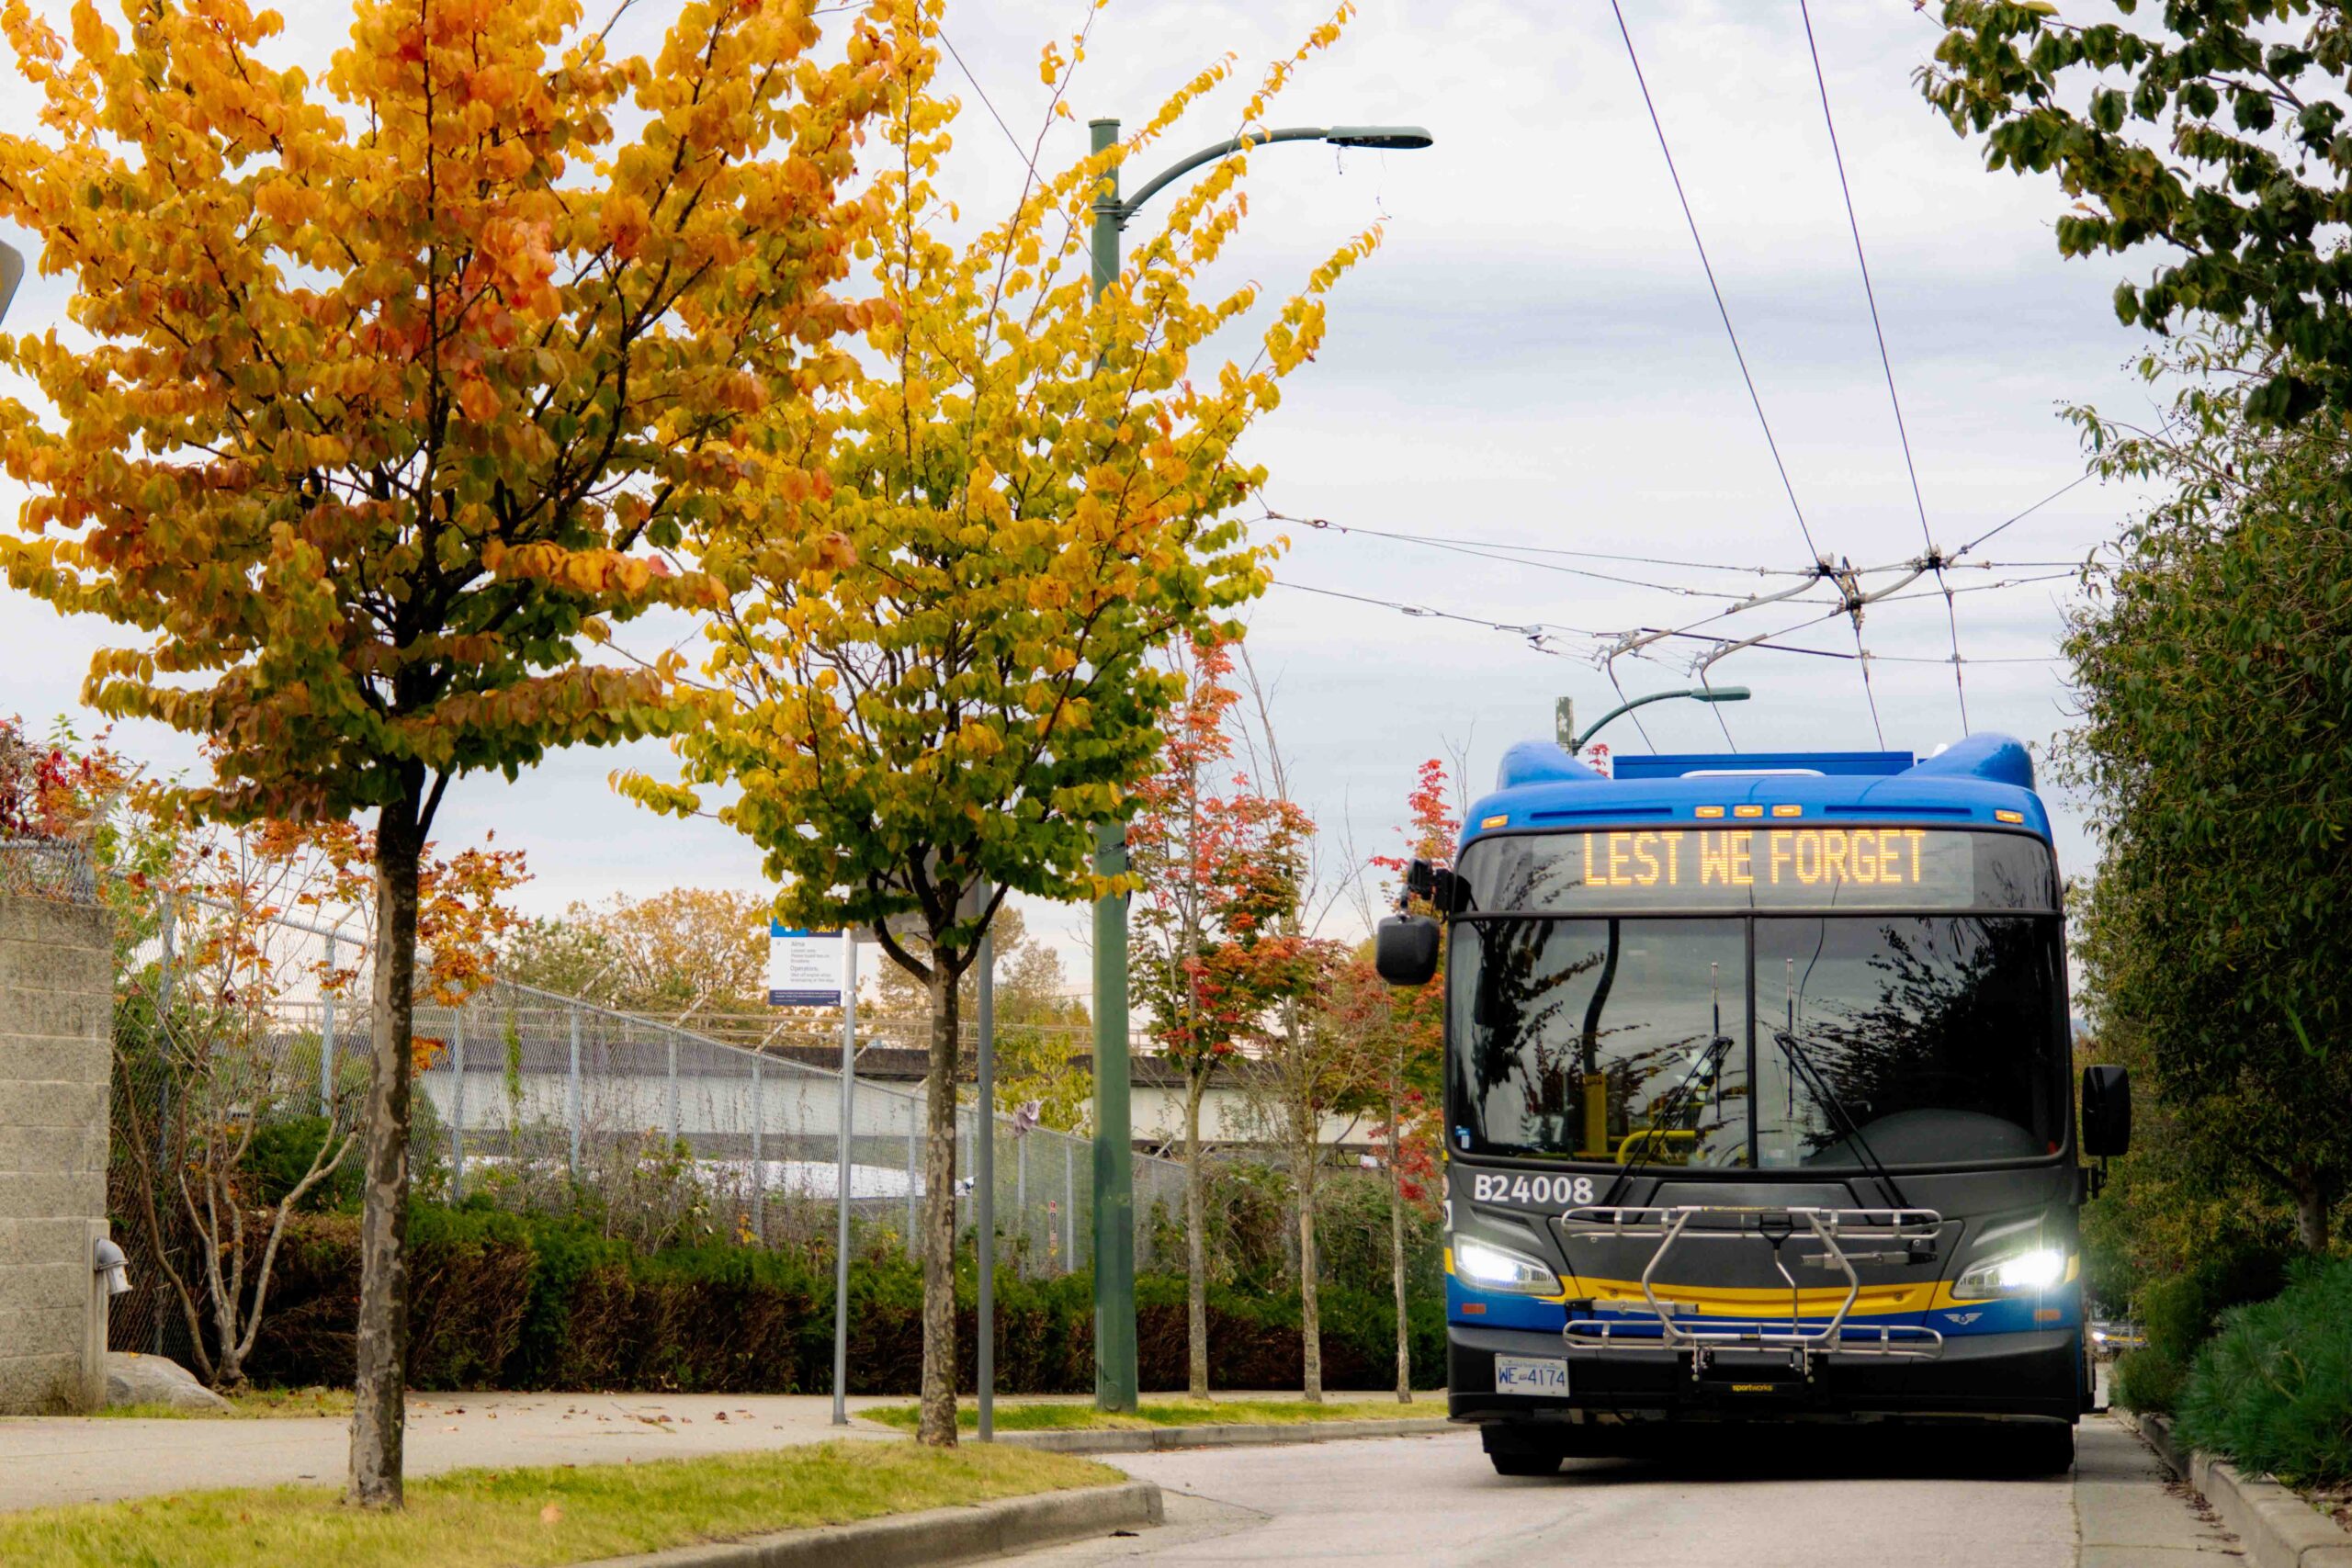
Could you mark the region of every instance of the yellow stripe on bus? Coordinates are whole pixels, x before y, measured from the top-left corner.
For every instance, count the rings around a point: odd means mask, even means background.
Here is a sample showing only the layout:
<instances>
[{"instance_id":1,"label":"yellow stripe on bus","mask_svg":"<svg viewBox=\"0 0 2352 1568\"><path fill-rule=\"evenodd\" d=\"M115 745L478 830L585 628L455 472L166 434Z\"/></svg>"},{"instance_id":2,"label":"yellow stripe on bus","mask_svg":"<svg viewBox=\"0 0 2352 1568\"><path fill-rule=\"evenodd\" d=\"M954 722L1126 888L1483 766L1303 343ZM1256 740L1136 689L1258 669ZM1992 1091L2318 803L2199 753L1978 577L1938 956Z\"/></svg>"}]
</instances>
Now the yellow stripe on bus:
<instances>
[{"instance_id":1,"label":"yellow stripe on bus","mask_svg":"<svg viewBox=\"0 0 2352 1568\"><path fill-rule=\"evenodd\" d=\"M1784 1287L1702 1286L1667 1281L1653 1286L1657 1300L1680 1311L1704 1316L1753 1318L1764 1314L1777 1315L1788 1308L1792 1293ZM1911 1284L1862 1284L1848 1316L1897 1314L1983 1304L1989 1297L1956 1295L1949 1280ZM1577 1288L1539 1299L1561 1304L1574 1300L1590 1300L1595 1308L1650 1310L1639 1280L1594 1279L1578 1275ZM1847 1293L1844 1286L1800 1289L1796 1296L1798 1314L1826 1316L1835 1313ZM1447 1246L1442 1257L1445 1274L1456 1274L1453 1249ZM2070 1257L2064 1282L2071 1283L2078 1277L2079 1260Z\"/></svg>"}]
</instances>

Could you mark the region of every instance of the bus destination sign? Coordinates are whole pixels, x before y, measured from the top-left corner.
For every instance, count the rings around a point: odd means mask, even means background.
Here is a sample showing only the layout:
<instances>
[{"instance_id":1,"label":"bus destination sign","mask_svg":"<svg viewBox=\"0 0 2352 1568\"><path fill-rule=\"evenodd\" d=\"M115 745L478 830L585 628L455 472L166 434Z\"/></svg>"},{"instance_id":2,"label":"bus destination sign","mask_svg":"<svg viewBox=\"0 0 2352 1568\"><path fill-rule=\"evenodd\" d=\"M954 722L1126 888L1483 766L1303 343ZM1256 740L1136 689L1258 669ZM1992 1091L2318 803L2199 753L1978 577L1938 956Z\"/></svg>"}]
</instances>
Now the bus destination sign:
<instances>
[{"instance_id":1,"label":"bus destination sign","mask_svg":"<svg viewBox=\"0 0 2352 1568\"><path fill-rule=\"evenodd\" d=\"M1833 893L1846 886L1910 890L1928 886L1931 870L1943 882L1956 867L1941 855L1931 864L1925 851L1929 833L1923 829L1891 827L1853 829L1673 829L1617 830L1580 834L1583 880L1588 886L1618 889L1648 888L1678 893L1691 889L1798 886Z\"/></svg>"},{"instance_id":2,"label":"bus destination sign","mask_svg":"<svg viewBox=\"0 0 2352 1568\"><path fill-rule=\"evenodd\" d=\"M2049 904L2046 852L2004 835L1897 825L1759 827L1623 829L1484 836L1466 849L1462 868L1471 884L1472 909L1634 912L1648 909L1805 908L1968 909L1984 899L1993 908L2042 908ZM1981 853L1993 852L1996 886L1982 886Z\"/></svg>"}]
</instances>

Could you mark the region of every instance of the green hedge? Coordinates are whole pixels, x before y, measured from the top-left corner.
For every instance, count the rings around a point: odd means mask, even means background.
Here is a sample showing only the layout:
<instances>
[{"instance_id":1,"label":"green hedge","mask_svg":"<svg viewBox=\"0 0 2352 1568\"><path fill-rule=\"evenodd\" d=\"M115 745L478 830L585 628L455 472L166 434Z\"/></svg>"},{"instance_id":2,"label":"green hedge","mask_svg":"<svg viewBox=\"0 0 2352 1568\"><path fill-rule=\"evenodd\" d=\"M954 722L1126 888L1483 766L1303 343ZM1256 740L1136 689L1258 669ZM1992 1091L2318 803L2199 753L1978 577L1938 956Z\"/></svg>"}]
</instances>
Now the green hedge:
<instances>
[{"instance_id":1,"label":"green hedge","mask_svg":"<svg viewBox=\"0 0 2352 1568\"><path fill-rule=\"evenodd\" d=\"M2174 1410L2191 1365L2228 1310L2276 1295L2286 1281L2292 1254L2278 1243L2241 1237L2221 1243L2188 1269L2143 1286L2138 1305L2147 1338L2147 1347L2120 1358L2115 1371L2114 1398L2131 1409L2164 1413Z\"/></svg>"},{"instance_id":2,"label":"green hedge","mask_svg":"<svg viewBox=\"0 0 2352 1568\"><path fill-rule=\"evenodd\" d=\"M419 1204L409 1222L412 1294L409 1377L412 1387L807 1393L831 1389L832 1279L797 1255L715 1244L645 1255L569 1220ZM289 1228L250 1374L266 1384L339 1384L351 1381L358 1269L356 1219L345 1213L298 1215ZM1000 1276L998 1388L1008 1393L1082 1393L1091 1389L1091 1278L1076 1273L1038 1281ZM920 1382L921 1269L896 1257L853 1267L850 1363L853 1393L912 1393ZM1219 1287L1209 1296L1213 1383L1228 1389L1294 1388L1303 1377L1297 1296L1248 1294ZM1328 1286L1321 1294L1324 1381L1333 1388L1381 1388L1394 1384L1394 1315L1388 1295ZM1185 1290L1182 1278L1146 1276L1137 1281L1139 1374L1148 1392L1185 1385ZM1444 1342L1442 1299L1414 1299L1408 1318L1416 1384L1442 1385ZM966 1387L974 1378L974 1285L968 1266L959 1277L959 1348Z\"/></svg>"},{"instance_id":3,"label":"green hedge","mask_svg":"<svg viewBox=\"0 0 2352 1568\"><path fill-rule=\"evenodd\" d=\"M2223 1315L2219 1331L2197 1356L2178 1399L2179 1433L2191 1446L2225 1456L2250 1472L2269 1472L2298 1484L2328 1485L2352 1481L2352 1259L2298 1265L2287 1288L2273 1300L2232 1309Z\"/></svg>"}]
</instances>

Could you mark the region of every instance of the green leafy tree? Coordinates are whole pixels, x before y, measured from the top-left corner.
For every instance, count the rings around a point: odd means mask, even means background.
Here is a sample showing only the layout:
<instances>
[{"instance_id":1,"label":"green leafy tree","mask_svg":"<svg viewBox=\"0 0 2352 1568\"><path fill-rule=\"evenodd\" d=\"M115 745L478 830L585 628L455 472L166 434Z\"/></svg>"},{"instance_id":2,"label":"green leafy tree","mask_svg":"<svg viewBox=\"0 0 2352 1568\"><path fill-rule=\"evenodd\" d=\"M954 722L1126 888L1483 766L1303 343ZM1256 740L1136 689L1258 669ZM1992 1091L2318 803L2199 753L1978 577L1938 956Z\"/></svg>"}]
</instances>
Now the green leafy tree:
<instances>
[{"instance_id":1,"label":"green leafy tree","mask_svg":"<svg viewBox=\"0 0 2352 1568\"><path fill-rule=\"evenodd\" d=\"M1097 297L1087 260L1093 206L1111 170L1159 141L1230 69L1229 60L1201 73L1125 142L1024 182L1007 218L956 244L940 236L959 219L938 187L959 107L939 84L941 0L885 0L867 10L887 31L891 63L874 181L852 233L879 291L861 353L831 396L779 409L755 445L763 450L822 455L820 473L777 475L756 512L715 515L691 531L704 564L730 595L709 626L714 701L676 739L684 782L627 781L641 801L677 813L700 810L699 787L729 787L716 814L763 848L781 917L797 925L865 928L931 998L922 1250L924 1312L921 1440L956 1443L953 1269L962 979L1008 891L1069 902L1112 890L1090 867L1095 824L1129 816L1129 791L1150 774L1180 683L1149 660L1174 641L1231 627L1228 613L1265 585L1265 556L1234 513L1264 477L1235 446L1323 339L1323 295L1374 246L1376 232L1351 237L1272 314L1248 363L1218 363L1207 344L1260 301L1257 287L1195 295L1242 221L1243 154L1204 168ZM1047 49L1041 69L1057 118L1084 37ZM1279 61L1238 113L1257 125L1300 61ZM1300 58L1337 38L1337 21L1314 31Z\"/></svg>"},{"instance_id":2,"label":"green leafy tree","mask_svg":"<svg viewBox=\"0 0 2352 1568\"><path fill-rule=\"evenodd\" d=\"M2067 760L2074 781L2097 794L2103 855L2079 938L2095 1021L2143 1054L2187 1156L2210 1170L2214 1190L2233 1178L2256 1179L2290 1203L2302 1246L2324 1251L2352 1173L2352 1059L2345 976L2352 971L2352 927L2342 916L2352 891L2352 802L2341 786L2352 765L2352 440L2335 421L2312 421L2290 432L2255 422L2246 411L2270 362L2245 334L2229 333L2144 365L2151 378L2179 370L2194 378L2164 432L2139 434L2085 413L2102 470L2161 487L2161 500L2118 547L2097 604L2076 621L2068 641L2084 714Z\"/></svg>"},{"instance_id":3,"label":"green leafy tree","mask_svg":"<svg viewBox=\"0 0 2352 1568\"><path fill-rule=\"evenodd\" d=\"M80 5L71 44L18 4L0 11L17 71L40 97L0 140L0 214L37 234L42 270L71 276L74 333L0 338L0 361L39 389L51 412L0 402L0 461L30 495L0 557L11 582L62 612L103 615L142 636L94 657L84 695L106 715L154 719L209 739L212 781L182 797L196 816L331 824L374 812L376 933L351 1500L379 1507L401 1502L410 1077L420 855L450 782L489 769L512 778L551 749L659 733L671 722L664 670L591 663L583 655L615 623L657 606L708 604L708 584L647 555L734 508L771 459L735 440L745 416L802 389L813 352L853 314L824 292L847 265L835 181L847 171L880 43L869 27L823 65L806 0L684 3L654 58L614 59L571 0L357 0L347 44L319 80L267 58L281 18L241 5L126 4L127 37Z\"/></svg>"},{"instance_id":4,"label":"green leafy tree","mask_svg":"<svg viewBox=\"0 0 2352 1568\"><path fill-rule=\"evenodd\" d=\"M2076 256L2159 245L2166 253L2143 283L2120 283L2114 303L2121 321L2160 333L2199 316L2242 322L2278 356L2261 362L2242 412L2255 423L2292 423L2317 407L2352 410L2352 273L2342 265L2340 229L2352 204L2352 12L2320 0L2171 0L2143 20L2138 0L2114 0L2120 19L2084 25L2042 0L1945 0L1945 35L1918 79L1924 95L1963 134L1983 137L1988 168L2056 174L2070 204L2054 223L2061 254Z\"/></svg>"},{"instance_id":5,"label":"green leafy tree","mask_svg":"<svg viewBox=\"0 0 2352 1568\"><path fill-rule=\"evenodd\" d=\"M1090 1010L1071 991L1069 978L1056 950L1028 935L1022 909L1010 904L1001 907L989 931L996 964L994 988L996 1114L1010 1117L1025 1105L1035 1105L1038 1124L1057 1131L1074 1132L1086 1123L1092 1093ZM881 966L871 1002L860 1002L861 1031L886 1021L929 1023L930 998L926 989L907 971L894 964ZM977 1043L978 970L974 964L959 979L958 1015L966 1036ZM906 940L920 955L922 941L910 935Z\"/></svg>"}]
</instances>

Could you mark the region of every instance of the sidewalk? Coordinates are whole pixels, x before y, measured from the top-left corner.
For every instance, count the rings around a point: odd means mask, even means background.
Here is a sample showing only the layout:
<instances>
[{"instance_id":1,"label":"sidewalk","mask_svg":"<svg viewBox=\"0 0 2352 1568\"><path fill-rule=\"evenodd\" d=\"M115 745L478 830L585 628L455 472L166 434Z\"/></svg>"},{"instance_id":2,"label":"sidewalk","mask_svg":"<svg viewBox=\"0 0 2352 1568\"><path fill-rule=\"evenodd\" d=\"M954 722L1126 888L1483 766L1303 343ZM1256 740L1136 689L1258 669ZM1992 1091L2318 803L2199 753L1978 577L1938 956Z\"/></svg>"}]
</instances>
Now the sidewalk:
<instances>
[{"instance_id":1,"label":"sidewalk","mask_svg":"<svg viewBox=\"0 0 2352 1568\"><path fill-rule=\"evenodd\" d=\"M420 1475L465 1467L610 1463L762 1450L847 1438L899 1441L890 1429L854 1420L847 1428L831 1427L830 1396L487 1393L410 1396L405 1450L407 1473ZM346 1472L348 1421L322 1417L161 1419L30 1417L0 1419L0 1510L222 1487L305 1482L340 1485ZM900 1400L858 1397L848 1402L852 1412Z\"/></svg>"},{"instance_id":2,"label":"sidewalk","mask_svg":"<svg viewBox=\"0 0 2352 1568\"><path fill-rule=\"evenodd\" d=\"M854 1420L846 1428L831 1426L830 1395L506 1393L410 1395L404 1467L412 1476L470 1467L611 1463L772 1449L846 1438L896 1442L903 1433L854 1418L862 1409L910 1404L908 1397L853 1396L847 1403ZM324 1417L152 1419L28 1417L0 1419L0 1511L221 1487L304 1483L340 1485L346 1472L348 1421ZM1265 1393L1227 1391L1222 1399L1296 1399L1296 1391ZM1090 1396L1021 1396L1019 1403L1080 1403ZM1443 1415L1442 1403L1415 1405L1413 1415ZM1379 1397L1332 1392L1332 1398Z\"/></svg>"}]
</instances>

